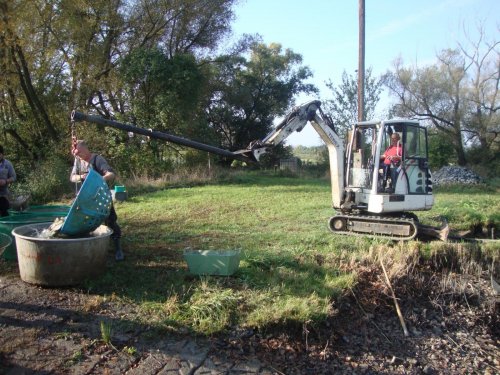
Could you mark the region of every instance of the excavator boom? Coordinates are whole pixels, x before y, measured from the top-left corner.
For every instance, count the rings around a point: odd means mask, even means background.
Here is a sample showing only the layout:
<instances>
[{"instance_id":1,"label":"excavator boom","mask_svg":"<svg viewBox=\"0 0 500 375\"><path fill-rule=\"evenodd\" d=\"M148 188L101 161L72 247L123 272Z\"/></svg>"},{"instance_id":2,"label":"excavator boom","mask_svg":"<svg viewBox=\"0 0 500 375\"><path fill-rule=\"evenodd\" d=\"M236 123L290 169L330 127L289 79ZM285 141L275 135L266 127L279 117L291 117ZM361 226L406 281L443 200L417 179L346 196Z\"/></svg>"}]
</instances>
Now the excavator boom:
<instances>
[{"instance_id":1,"label":"excavator boom","mask_svg":"<svg viewBox=\"0 0 500 375\"><path fill-rule=\"evenodd\" d=\"M71 115L72 121L77 122L85 121L99 125L111 127L138 134L209 152L232 159L249 163L258 162L261 156L282 142L295 131L299 132L310 122L327 146L329 151L331 174L333 208L340 208L344 185L344 176L343 145L330 120L320 109L321 101L315 100L293 108L273 131L261 140L251 142L247 148L233 152L162 132L146 129L93 115L87 115L80 112L73 111Z\"/></svg>"},{"instance_id":2,"label":"excavator boom","mask_svg":"<svg viewBox=\"0 0 500 375\"><path fill-rule=\"evenodd\" d=\"M321 101L315 100L293 108L277 126L262 140L252 142L245 151L252 153L254 159L258 161L267 151L281 143L294 132L300 132L309 122L327 146L329 154L332 199L333 207L338 210L341 206L341 202L344 190L344 149L343 144L331 121L322 111L320 107Z\"/></svg>"},{"instance_id":3,"label":"excavator boom","mask_svg":"<svg viewBox=\"0 0 500 375\"><path fill-rule=\"evenodd\" d=\"M103 126L106 126L146 136L152 138L159 139L181 145L219 155L232 159L239 160L245 162L255 162L250 152L233 152L213 146L194 141L166 133L142 128L112 120L105 119L99 116L87 115L80 112L73 111L71 115L71 120L77 122L85 121Z\"/></svg>"}]
</instances>

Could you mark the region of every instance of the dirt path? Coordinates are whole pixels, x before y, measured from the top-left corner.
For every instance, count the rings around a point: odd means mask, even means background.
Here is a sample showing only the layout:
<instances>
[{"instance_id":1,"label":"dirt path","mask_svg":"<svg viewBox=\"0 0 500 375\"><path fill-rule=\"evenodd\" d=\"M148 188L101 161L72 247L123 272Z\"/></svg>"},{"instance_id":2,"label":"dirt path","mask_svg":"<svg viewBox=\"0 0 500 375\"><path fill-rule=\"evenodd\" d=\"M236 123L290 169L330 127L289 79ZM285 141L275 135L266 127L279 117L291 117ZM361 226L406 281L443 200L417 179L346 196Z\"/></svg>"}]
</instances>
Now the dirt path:
<instances>
[{"instance_id":1,"label":"dirt path","mask_svg":"<svg viewBox=\"0 0 500 375\"><path fill-rule=\"evenodd\" d=\"M96 303L95 297L78 288L60 289L41 288L24 283L14 274L0 277L0 373L11 374L250 374L331 374L339 373L368 374L500 374L500 341L499 302L494 295L487 278L465 280L465 288L457 293L436 292L431 276L421 282L430 288L416 288L414 280L398 283L396 290L410 335L405 337L390 297L377 283L380 279L373 269L360 270L360 285L335 304L335 315L321 326L306 325L270 328L264 332L238 329L219 337L201 338L174 335L169 332L158 332L148 326L138 324L129 319L134 313L131 307L110 301ZM113 328L111 346L102 343L101 322Z\"/></svg>"}]
</instances>

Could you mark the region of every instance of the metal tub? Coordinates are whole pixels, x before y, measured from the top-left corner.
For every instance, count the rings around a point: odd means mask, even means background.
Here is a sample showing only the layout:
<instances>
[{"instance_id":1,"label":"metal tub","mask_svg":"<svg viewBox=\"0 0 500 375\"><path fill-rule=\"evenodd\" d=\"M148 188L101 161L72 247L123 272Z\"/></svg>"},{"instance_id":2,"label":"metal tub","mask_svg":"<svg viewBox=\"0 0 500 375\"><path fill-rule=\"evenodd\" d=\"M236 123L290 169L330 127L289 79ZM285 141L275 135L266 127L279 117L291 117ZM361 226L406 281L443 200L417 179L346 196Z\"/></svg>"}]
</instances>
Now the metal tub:
<instances>
[{"instance_id":1,"label":"metal tub","mask_svg":"<svg viewBox=\"0 0 500 375\"><path fill-rule=\"evenodd\" d=\"M102 225L85 237L79 238L42 238L37 235L53 223L49 222L21 226L14 229L12 233L15 238L17 250L18 261L21 279L27 283L45 286L68 286L82 283L86 279L96 278L104 273L106 269L107 251L110 237L112 230Z\"/></svg>"}]
</instances>

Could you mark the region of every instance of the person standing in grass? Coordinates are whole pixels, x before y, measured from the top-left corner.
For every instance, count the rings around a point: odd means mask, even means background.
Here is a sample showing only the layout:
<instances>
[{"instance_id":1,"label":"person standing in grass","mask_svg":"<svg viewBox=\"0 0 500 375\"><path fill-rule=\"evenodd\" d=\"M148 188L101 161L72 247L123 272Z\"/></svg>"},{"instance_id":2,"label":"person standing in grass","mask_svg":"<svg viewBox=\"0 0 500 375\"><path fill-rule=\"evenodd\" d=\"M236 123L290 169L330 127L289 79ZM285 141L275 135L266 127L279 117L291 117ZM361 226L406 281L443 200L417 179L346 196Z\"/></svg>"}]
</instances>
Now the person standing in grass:
<instances>
[{"instance_id":1,"label":"person standing in grass","mask_svg":"<svg viewBox=\"0 0 500 375\"><path fill-rule=\"evenodd\" d=\"M76 183L82 183L85 179L90 169L92 169L99 173L108 184L112 184L116 176L114 171L103 156L91 152L88 147L85 141L81 140L77 140L73 147L72 153L75 157L74 165L70 177L70 181ZM121 229L117 222L117 215L112 202L109 217L105 220L105 225L113 230L111 237L113 239L115 247L115 259L119 261L124 260L124 255L121 246Z\"/></svg>"},{"instance_id":2,"label":"person standing in grass","mask_svg":"<svg viewBox=\"0 0 500 375\"><path fill-rule=\"evenodd\" d=\"M9 215L8 210L10 208L10 204L8 199L9 191L8 186L13 183L16 179L16 174L12 163L8 160L4 158L4 151L3 146L0 145L0 216L4 217Z\"/></svg>"}]
</instances>

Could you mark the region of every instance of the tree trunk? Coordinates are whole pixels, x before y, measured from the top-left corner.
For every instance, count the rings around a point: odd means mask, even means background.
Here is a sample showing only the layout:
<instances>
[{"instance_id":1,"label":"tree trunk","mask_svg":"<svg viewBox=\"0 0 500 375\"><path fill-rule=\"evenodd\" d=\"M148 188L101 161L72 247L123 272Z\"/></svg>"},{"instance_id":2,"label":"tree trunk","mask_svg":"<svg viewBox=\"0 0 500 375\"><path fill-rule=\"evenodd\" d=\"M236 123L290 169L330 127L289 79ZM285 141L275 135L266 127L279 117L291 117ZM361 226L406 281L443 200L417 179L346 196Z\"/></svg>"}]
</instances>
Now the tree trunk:
<instances>
[{"instance_id":1,"label":"tree trunk","mask_svg":"<svg viewBox=\"0 0 500 375\"><path fill-rule=\"evenodd\" d=\"M41 118L42 121L48 134L52 139L57 140L59 136L50 119L32 83L31 76L24 54L20 46L16 44L12 49L12 57L17 68L20 82L24 92L28 100L32 105L31 107L37 117Z\"/></svg>"},{"instance_id":2,"label":"tree trunk","mask_svg":"<svg viewBox=\"0 0 500 375\"><path fill-rule=\"evenodd\" d=\"M455 137L454 143L457 156L457 161L458 165L463 167L467 164L465 154L463 143L462 128L463 128L462 115L460 109L461 103L460 88L460 84L461 80L458 80L455 87L455 93L453 101L455 104L453 110L453 119L452 124L453 130Z\"/></svg>"},{"instance_id":3,"label":"tree trunk","mask_svg":"<svg viewBox=\"0 0 500 375\"><path fill-rule=\"evenodd\" d=\"M466 166L467 162L463 145L461 133L459 130L458 134L455 135L454 146L457 156L457 162L459 166Z\"/></svg>"}]
</instances>

